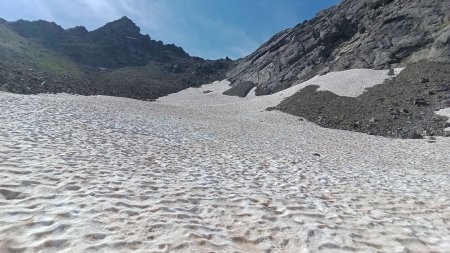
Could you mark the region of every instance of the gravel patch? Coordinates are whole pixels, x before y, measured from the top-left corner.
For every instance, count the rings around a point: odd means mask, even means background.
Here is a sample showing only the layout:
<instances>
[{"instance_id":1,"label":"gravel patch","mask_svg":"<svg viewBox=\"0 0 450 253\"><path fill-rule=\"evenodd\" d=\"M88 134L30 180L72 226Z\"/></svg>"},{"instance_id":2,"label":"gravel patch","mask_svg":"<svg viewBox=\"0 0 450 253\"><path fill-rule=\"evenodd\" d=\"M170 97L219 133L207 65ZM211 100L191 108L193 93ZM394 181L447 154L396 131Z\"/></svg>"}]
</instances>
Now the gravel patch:
<instances>
[{"instance_id":1,"label":"gravel patch","mask_svg":"<svg viewBox=\"0 0 450 253\"><path fill-rule=\"evenodd\" d=\"M436 115L436 111L450 106L450 64L444 64L424 62L410 65L396 76L387 79L384 71L366 71L358 73L351 71L342 72L325 75L318 82L310 81L300 84L304 89L280 103L276 108L284 112L303 117L324 127L348 130L389 137L406 138L419 138L450 135L445 129L447 118ZM364 84L367 80L373 80L371 84L380 83L371 87ZM386 80L383 82L383 74Z\"/></svg>"}]
</instances>

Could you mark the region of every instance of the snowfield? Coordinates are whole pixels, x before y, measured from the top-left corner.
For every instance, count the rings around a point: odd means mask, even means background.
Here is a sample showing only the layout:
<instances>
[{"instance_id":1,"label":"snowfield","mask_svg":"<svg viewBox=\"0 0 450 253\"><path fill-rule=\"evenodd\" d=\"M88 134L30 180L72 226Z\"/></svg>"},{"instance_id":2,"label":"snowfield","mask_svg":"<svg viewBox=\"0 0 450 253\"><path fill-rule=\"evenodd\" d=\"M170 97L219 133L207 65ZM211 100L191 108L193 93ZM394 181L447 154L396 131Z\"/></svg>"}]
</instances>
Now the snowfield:
<instances>
[{"instance_id":1,"label":"snowfield","mask_svg":"<svg viewBox=\"0 0 450 253\"><path fill-rule=\"evenodd\" d=\"M230 86L224 81L185 90L151 102L101 96L88 97L62 94L27 96L0 92L0 252L297 252L447 252L450 247L450 138L439 138L434 144L424 140L390 139L345 131L322 128L305 120L276 111L264 111L306 85L302 84L271 96L239 98L221 95ZM354 71L347 71L315 78L314 83L339 94L355 96L368 86L363 84L358 90L351 89ZM356 75L368 81L382 74L387 79L387 71L360 71Z\"/></svg>"}]
</instances>

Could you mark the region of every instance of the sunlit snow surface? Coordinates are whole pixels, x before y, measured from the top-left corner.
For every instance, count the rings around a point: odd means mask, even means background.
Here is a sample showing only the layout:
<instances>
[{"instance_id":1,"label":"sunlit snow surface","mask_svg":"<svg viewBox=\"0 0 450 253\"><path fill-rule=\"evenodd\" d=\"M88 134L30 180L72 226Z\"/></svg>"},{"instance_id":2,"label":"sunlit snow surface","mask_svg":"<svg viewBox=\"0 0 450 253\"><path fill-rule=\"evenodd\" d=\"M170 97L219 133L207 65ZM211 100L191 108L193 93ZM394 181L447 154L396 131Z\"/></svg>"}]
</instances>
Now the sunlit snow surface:
<instances>
[{"instance_id":1,"label":"sunlit snow surface","mask_svg":"<svg viewBox=\"0 0 450 253\"><path fill-rule=\"evenodd\" d=\"M300 89L301 85L270 96L240 98L221 95L228 87L228 82L217 82L197 89L192 88L152 102L100 96L89 97L70 95L39 95L27 96L0 92L0 252L222 252L346 252L351 251L374 252L446 252L450 247L450 172L450 138L438 138L434 144L423 140L399 140L325 128L278 111L265 111L266 107L277 105L282 99ZM370 79L373 72L357 73ZM343 78L352 72L341 72Z\"/></svg>"}]
</instances>

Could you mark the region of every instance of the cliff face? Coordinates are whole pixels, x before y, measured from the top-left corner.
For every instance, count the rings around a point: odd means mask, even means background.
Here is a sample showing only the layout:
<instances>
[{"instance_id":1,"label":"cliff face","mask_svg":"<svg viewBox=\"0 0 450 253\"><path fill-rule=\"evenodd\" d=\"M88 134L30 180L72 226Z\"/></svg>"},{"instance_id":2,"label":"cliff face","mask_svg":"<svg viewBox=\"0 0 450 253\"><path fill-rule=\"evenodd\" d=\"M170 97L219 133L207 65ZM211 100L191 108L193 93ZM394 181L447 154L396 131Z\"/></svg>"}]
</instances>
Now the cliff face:
<instances>
[{"instance_id":1,"label":"cliff face","mask_svg":"<svg viewBox=\"0 0 450 253\"><path fill-rule=\"evenodd\" d=\"M318 74L352 68L386 68L424 60L445 63L450 62L450 0L344 0L339 5L318 13L316 17L293 28L280 32L249 56L239 60L237 66L227 74L234 86L246 82L252 82L257 86L256 95L271 94Z\"/></svg>"}]
</instances>

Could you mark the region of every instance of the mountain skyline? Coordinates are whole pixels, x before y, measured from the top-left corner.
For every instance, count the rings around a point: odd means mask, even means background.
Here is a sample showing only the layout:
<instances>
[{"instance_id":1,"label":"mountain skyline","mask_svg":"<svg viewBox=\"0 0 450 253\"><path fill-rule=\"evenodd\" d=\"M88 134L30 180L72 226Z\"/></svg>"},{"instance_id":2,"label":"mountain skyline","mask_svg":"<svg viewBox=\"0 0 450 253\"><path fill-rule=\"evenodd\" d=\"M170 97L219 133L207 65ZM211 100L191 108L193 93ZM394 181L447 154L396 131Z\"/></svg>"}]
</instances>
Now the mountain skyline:
<instances>
[{"instance_id":1,"label":"mountain skyline","mask_svg":"<svg viewBox=\"0 0 450 253\"><path fill-rule=\"evenodd\" d=\"M422 137L427 134L445 135L443 118L436 118L434 111L445 108L449 104L445 82L449 59L450 18L446 12L450 3L436 0L426 3L419 1L410 6L409 1L375 0L364 2L346 0L333 7L319 12L315 17L276 33L255 51L238 61L227 59L205 60L183 49L184 44L175 44L145 34L145 30L140 28L140 23L125 16L110 22L97 29L89 31L80 25L72 29L64 29L55 22L43 21L28 21L6 22L0 18L0 43L0 56L4 67L0 74L3 91L27 94L47 93L70 93L86 95L102 95L126 97L145 100L152 100L191 87L198 87L216 80L230 80L230 89L223 94L244 97L253 89L256 96L268 95L288 89L316 76L321 76L331 72L355 69L374 69L394 73L394 68L406 68L394 85L379 85L371 90L369 98L342 99L337 95L328 99L321 99L322 93L310 87L297 95L302 98L316 96L318 102L331 100L340 102L335 106L330 106L328 102L322 105L302 104L295 97L284 104L271 108L302 117L323 126L394 137L411 138ZM412 83L426 84L420 91L407 85ZM391 102L384 103L386 94L396 94ZM353 113L341 121L345 112L359 110L360 114ZM427 76L431 72L443 73L442 76ZM324 109L332 109L324 114ZM373 118L375 110L378 116ZM305 113L300 110L307 108Z\"/></svg>"},{"instance_id":2,"label":"mountain skyline","mask_svg":"<svg viewBox=\"0 0 450 253\"><path fill-rule=\"evenodd\" d=\"M449 252L450 183L450 0L95 0L0 0L0 238L0 252L319 252ZM331 1L338 4L326 9Z\"/></svg>"},{"instance_id":3,"label":"mountain skyline","mask_svg":"<svg viewBox=\"0 0 450 253\"><path fill-rule=\"evenodd\" d=\"M213 1L194 1L190 0L174 1L143 1L139 0L129 1L91 1L79 0L67 2L50 0L44 1L18 1L0 0L0 17L10 21L15 21L20 19L31 20L45 20L54 22L66 29L81 25L86 27L90 31L97 29L107 23L125 16L129 17L140 27L143 34L149 34L152 39L164 41L165 43L180 46L189 54L207 59L216 59L228 57L235 59L246 56L255 50L275 33L294 26L306 19L310 19L319 11L340 2L336 0L327 0L315 2L286 0L281 1L275 5L268 1L239 1L233 0L225 3Z\"/></svg>"}]
</instances>

